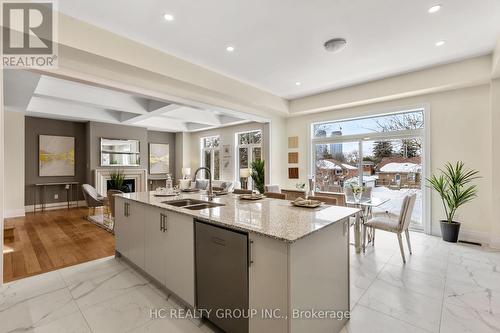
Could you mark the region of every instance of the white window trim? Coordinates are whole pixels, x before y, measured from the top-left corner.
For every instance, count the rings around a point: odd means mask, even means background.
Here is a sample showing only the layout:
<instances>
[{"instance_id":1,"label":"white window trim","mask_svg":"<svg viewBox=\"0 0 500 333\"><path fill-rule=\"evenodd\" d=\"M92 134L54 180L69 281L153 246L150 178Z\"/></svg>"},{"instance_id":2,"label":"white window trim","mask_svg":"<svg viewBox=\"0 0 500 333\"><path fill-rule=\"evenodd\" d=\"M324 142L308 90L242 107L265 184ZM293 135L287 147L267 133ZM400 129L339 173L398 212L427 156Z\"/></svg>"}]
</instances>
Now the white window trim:
<instances>
[{"instance_id":1,"label":"white window trim","mask_svg":"<svg viewBox=\"0 0 500 333\"><path fill-rule=\"evenodd\" d=\"M430 176L431 165L430 152L430 104L424 103L404 107L400 107L374 111L359 117L328 119L312 122L308 128L308 132L309 144L307 145L308 167L308 171L309 175L314 175L315 151L313 144L323 143L327 144L351 141L360 141L360 147L363 140L370 140L411 137L418 136L422 138L423 152L421 156L422 160L422 189L423 219L422 223L424 232L428 234L438 234L438 231L434 232L432 228L431 209L431 189L423 184ZM362 119L399 113L407 113L413 111L422 111L424 118L424 128L419 130L399 131L388 133L369 133L358 135L346 135L335 139L325 138L313 138L313 128L315 124L330 122L335 122ZM362 165L360 168L362 174Z\"/></svg>"},{"instance_id":2,"label":"white window trim","mask_svg":"<svg viewBox=\"0 0 500 333\"><path fill-rule=\"evenodd\" d=\"M215 168L215 161L214 154L215 156L215 151L219 151L219 180L221 177L221 167L220 162L221 164L220 158L221 160L220 145L220 136L218 135L210 135L212 136L208 136L200 138L200 167L206 167L204 161L205 152L209 150L211 157L211 165L208 167L211 171L211 176L212 180L215 180L213 171ZM215 138L215 137L219 138L219 146L217 147L205 147L204 144L204 140L208 138ZM205 177L205 173L203 172L204 177Z\"/></svg>"}]
</instances>

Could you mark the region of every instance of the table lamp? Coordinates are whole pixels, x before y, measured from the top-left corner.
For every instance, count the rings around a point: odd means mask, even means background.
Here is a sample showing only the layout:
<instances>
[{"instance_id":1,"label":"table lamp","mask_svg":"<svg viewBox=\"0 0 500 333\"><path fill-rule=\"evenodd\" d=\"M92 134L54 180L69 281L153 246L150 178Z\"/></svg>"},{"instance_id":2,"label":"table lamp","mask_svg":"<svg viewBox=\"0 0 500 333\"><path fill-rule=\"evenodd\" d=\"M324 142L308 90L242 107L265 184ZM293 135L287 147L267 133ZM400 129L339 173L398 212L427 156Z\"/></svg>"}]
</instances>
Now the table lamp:
<instances>
[{"instance_id":1,"label":"table lamp","mask_svg":"<svg viewBox=\"0 0 500 333\"><path fill-rule=\"evenodd\" d=\"M248 178L250 175L250 170L247 168L242 168L244 169L240 169L240 177L242 180L242 187L243 189L247 189L248 187Z\"/></svg>"},{"instance_id":2,"label":"table lamp","mask_svg":"<svg viewBox=\"0 0 500 333\"><path fill-rule=\"evenodd\" d=\"M189 168L185 167L187 168L182 168L182 173L183 179L190 179L191 173L191 168Z\"/></svg>"}]
</instances>

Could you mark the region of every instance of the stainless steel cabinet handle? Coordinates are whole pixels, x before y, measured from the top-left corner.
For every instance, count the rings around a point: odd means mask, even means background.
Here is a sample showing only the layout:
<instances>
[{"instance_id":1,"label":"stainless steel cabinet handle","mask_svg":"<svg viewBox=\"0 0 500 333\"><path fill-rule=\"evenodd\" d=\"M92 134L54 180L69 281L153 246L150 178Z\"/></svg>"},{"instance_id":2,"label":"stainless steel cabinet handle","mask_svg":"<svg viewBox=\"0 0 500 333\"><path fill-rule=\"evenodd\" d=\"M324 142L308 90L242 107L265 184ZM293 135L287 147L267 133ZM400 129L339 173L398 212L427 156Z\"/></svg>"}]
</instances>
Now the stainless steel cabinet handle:
<instances>
[{"instance_id":1,"label":"stainless steel cabinet handle","mask_svg":"<svg viewBox=\"0 0 500 333\"><path fill-rule=\"evenodd\" d=\"M254 241L250 239L249 238L248 245L248 266L250 266L254 263L252 253L252 248Z\"/></svg>"},{"instance_id":2,"label":"stainless steel cabinet handle","mask_svg":"<svg viewBox=\"0 0 500 333\"><path fill-rule=\"evenodd\" d=\"M167 215L160 213L160 231L165 232L167 229Z\"/></svg>"},{"instance_id":3,"label":"stainless steel cabinet handle","mask_svg":"<svg viewBox=\"0 0 500 333\"><path fill-rule=\"evenodd\" d=\"M129 203L124 203L124 215L125 217L129 217L130 216L129 205L130 207Z\"/></svg>"}]
</instances>

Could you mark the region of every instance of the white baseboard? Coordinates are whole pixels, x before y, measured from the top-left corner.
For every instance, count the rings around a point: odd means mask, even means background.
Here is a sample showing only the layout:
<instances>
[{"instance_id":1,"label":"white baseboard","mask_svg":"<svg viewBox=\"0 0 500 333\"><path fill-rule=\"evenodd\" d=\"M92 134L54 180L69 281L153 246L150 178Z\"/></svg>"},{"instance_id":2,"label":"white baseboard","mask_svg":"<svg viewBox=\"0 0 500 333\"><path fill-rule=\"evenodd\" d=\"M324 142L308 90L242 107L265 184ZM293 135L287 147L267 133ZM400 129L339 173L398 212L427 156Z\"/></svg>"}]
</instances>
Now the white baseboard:
<instances>
[{"instance_id":1,"label":"white baseboard","mask_svg":"<svg viewBox=\"0 0 500 333\"><path fill-rule=\"evenodd\" d=\"M490 243L490 247L496 249L500 249L500 237L498 236L495 236L491 237Z\"/></svg>"},{"instance_id":2,"label":"white baseboard","mask_svg":"<svg viewBox=\"0 0 500 333\"><path fill-rule=\"evenodd\" d=\"M51 210L62 209L67 208L67 203L65 202L58 202L56 203L49 203L45 204L45 210ZM25 206L25 212L33 212L34 210L34 205L27 205L29 206ZM79 202L78 200L78 206L81 207L87 207L86 203L84 200L80 200ZM37 212L41 210L41 205L37 204ZM69 207L74 208L74 204Z\"/></svg>"},{"instance_id":3,"label":"white baseboard","mask_svg":"<svg viewBox=\"0 0 500 333\"><path fill-rule=\"evenodd\" d=\"M22 208L20 209L5 210L4 212L4 218L22 217L25 216L25 209Z\"/></svg>"},{"instance_id":4,"label":"white baseboard","mask_svg":"<svg viewBox=\"0 0 500 333\"><path fill-rule=\"evenodd\" d=\"M470 230L464 229L466 230L460 230L459 236L459 240L463 240L466 241L479 243L483 245L484 246L489 246L491 242L490 233L486 232L482 232Z\"/></svg>"},{"instance_id":5,"label":"white baseboard","mask_svg":"<svg viewBox=\"0 0 500 333\"><path fill-rule=\"evenodd\" d=\"M490 246L491 248L491 244L492 240L490 236L490 233L471 230L461 228L460 231L459 236L459 240L470 242L479 243L483 246ZM441 237L441 231L439 227L439 225L436 226L438 227L433 228L433 230L432 235Z\"/></svg>"}]
</instances>

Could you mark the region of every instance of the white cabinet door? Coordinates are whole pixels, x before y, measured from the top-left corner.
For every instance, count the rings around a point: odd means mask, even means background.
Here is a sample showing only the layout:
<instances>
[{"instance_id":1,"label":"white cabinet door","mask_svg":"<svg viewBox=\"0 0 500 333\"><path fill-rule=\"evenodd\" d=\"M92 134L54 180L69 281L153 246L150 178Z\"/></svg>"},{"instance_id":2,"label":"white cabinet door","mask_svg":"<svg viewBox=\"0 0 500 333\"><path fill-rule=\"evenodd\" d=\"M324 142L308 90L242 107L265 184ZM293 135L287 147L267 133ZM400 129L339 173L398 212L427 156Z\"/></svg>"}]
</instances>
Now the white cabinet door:
<instances>
[{"instance_id":1,"label":"white cabinet door","mask_svg":"<svg viewBox=\"0 0 500 333\"><path fill-rule=\"evenodd\" d=\"M167 215L166 224L166 232L167 238L164 256L165 264L166 268L165 273L165 286L190 305L194 307L195 299L194 247L194 225L193 218L189 216L168 211Z\"/></svg>"},{"instance_id":2,"label":"white cabinet door","mask_svg":"<svg viewBox=\"0 0 500 333\"><path fill-rule=\"evenodd\" d=\"M155 279L163 284L165 283L165 276L166 266L165 255L167 248L167 234L163 227L166 220L166 211L162 209L153 207L148 207L145 216L145 266L144 270Z\"/></svg>"},{"instance_id":3,"label":"white cabinet door","mask_svg":"<svg viewBox=\"0 0 500 333\"><path fill-rule=\"evenodd\" d=\"M130 225L129 220L126 215L127 208L125 204L129 201L119 197L115 197L115 225L114 229L115 235L115 248L119 253L128 258L129 254L128 243L129 245Z\"/></svg>"},{"instance_id":4,"label":"white cabinet door","mask_svg":"<svg viewBox=\"0 0 500 333\"><path fill-rule=\"evenodd\" d=\"M129 221L130 227L128 230L131 232L128 235L128 259L141 268L144 269L145 252L145 215L146 209L149 209L151 207L132 201L128 201L129 207L127 208L126 217Z\"/></svg>"}]
</instances>

